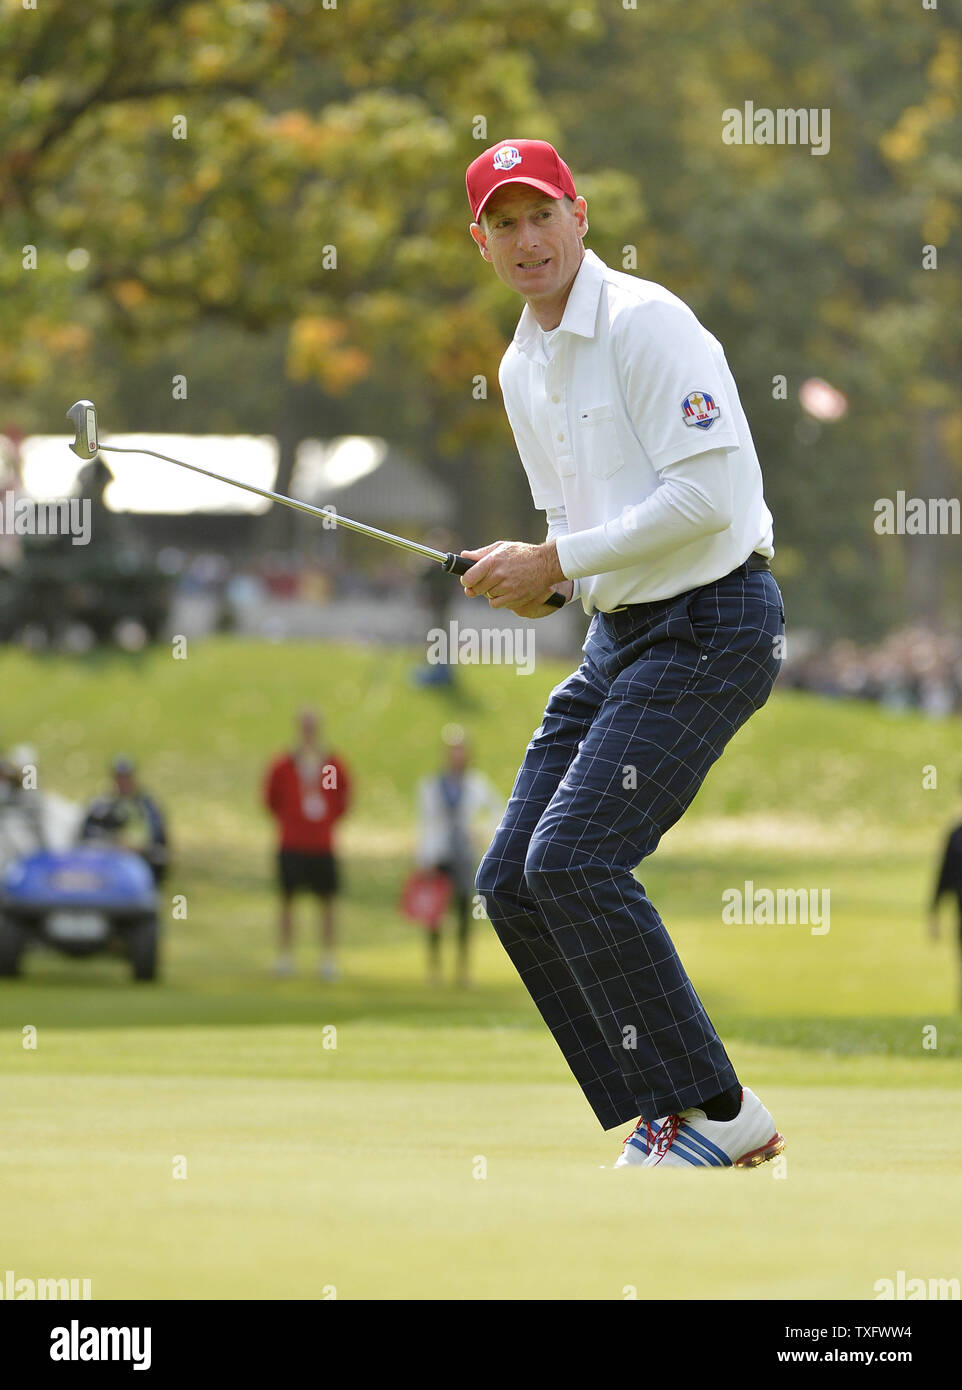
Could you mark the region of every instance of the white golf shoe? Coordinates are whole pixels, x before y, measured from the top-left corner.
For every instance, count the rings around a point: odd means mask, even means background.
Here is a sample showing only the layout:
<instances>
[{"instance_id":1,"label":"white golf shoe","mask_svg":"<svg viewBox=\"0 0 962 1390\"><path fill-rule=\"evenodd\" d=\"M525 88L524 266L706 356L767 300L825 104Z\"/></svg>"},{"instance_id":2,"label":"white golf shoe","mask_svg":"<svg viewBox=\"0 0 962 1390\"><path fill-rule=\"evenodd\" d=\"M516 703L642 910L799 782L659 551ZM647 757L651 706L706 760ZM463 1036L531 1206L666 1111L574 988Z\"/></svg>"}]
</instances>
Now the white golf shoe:
<instances>
[{"instance_id":1,"label":"white golf shoe","mask_svg":"<svg viewBox=\"0 0 962 1390\"><path fill-rule=\"evenodd\" d=\"M649 1122L640 1117L635 1129L624 1139L622 1153L612 1167L641 1166L650 1153L655 1137L665 1120L659 1119Z\"/></svg>"},{"instance_id":2,"label":"white golf shoe","mask_svg":"<svg viewBox=\"0 0 962 1390\"><path fill-rule=\"evenodd\" d=\"M665 1120L651 1144L648 1156L642 1160L643 1166L717 1166L754 1167L775 1157L783 1151L786 1143L775 1126L772 1116L754 1093L746 1086L742 1091L741 1110L735 1119L723 1122L709 1120L699 1108L690 1108Z\"/></svg>"}]
</instances>

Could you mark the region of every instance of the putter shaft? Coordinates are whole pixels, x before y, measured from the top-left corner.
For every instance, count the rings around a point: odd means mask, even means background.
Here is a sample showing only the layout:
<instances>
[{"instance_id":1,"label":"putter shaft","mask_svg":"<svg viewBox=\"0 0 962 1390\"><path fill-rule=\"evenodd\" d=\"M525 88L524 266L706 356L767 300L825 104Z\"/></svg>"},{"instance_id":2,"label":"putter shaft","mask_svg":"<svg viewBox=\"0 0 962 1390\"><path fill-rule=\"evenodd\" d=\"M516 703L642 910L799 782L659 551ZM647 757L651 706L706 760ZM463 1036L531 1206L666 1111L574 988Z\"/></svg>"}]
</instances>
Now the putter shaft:
<instances>
[{"instance_id":1,"label":"putter shaft","mask_svg":"<svg viewBox=\"0 0 962 1390\"><path fill-rule=\"evenodd\" d=\"M225 476L193 464L164 455L156 451L105 445L101 443L98 447L100 451L126 452L149 455L180 466L231 486L237 487L294 510L305 513L409 551L413 552L440 563L444 563L448 554L372 526L354 521L331 509L322 508L255 485Z\"/></svg>"},{"instance_id":2,"label":"putter shaft","mask_svg":"<svg viewBox=\"0 0 962 1390\"><path fill-rule=\"evenodd\" d=\"M264 489L152 450L99 444L96 406L89 400L84 399L75 403L66 414L75 427L76 437L70 447L80 458L93 459L100 450L141 454L157 458L231 486L243 489L278 504L333 523L334 527L340 526L424 557L440 564L445 572L463 575L471 569L476 562L453 552L443 552L341 515L334 509L320 508L268 489ZM566 601L560 594L552 593L545 602L551 607L563 607Z\"/></svg>"}]
</instances>

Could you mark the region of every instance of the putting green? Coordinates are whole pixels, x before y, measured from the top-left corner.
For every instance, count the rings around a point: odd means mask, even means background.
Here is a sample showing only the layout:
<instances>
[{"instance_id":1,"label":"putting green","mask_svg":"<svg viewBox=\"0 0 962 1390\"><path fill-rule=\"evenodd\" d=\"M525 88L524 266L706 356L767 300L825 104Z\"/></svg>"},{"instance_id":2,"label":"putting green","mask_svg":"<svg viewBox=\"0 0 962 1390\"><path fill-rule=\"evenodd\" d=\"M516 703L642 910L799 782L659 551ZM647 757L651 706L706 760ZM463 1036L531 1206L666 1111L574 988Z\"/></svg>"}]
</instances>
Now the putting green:
<instances>
[{"instance_id":1,"label":"putting green","mask_svg":"<svg viewBox=\"0 0 962 1390\"><path fill-rule=\"evenodd\" d=\"M41 1029L36 1052L23 1054L6 1082L7 1140L3 1161L5 1267L30 1277L89 1277L94 1298L401 1298L872 1298L879 1278L959 1276L957 1240L945 1214L954 1207L962 1166L962 1121L955 1103L962 1065L957 1061L884 1063L866 1055L836 1061L831 1085L824 1084L824 1068L801 1052L733 1044L738 1065L764 1095L789 1141L784 1161L751 1172L611 1170L619 1136L601 1134L557 1064L553 1046L532 1029L432 1026L416 1030L362 1021L337 1025L337 1048L324 1048L323 1025L90 1030L75 1051L76 1034Z\"/></svg>"},{"instance_id":2,"label":"putting green","mask_svg":"<svg viewBox=\"0 0 962 1390\"><path fill-rule=\"evenodd\" d=\"M611 1170L623 1131L602 1134L486 924L477 924L476 989L427 988L421 939L394 907L412 845L411 804L416 777L435 760L440 725L457 718L473 732L479 762L507 793L514 765L560 667L541 666L530 680L496 668L466 672L458 694L411 687L412 653L227 642L209 643L180 664L158 651L136 661L8 658L4 738L37 742L44 784L70 795L90 794L121 727L138 730L132 752L170 811L177 857L169 891L185 895L188 915L168 921L163 983L133 988L120 962L31 958L22 981L0 981L0 1066L4 1119L0 1141L0 1276L90 1278L94 1298L406 1298L873 1298L877 1280L962 1278L953 1220L962 1165L962 1041L954 931L931 944L922 927L938 840L953 814L958 725L780 694L733 742L692 808L641 871L744 1081L760 1093L787 1139L786 1159L751 1172ZM345 829L344 978L331 986L313 975L315 951L303 906L295 979L270 979L272 900L269 831L257 802L258 775L286 734L289 709L307 694L316 694L357 777L357 804ZM722 920L723 894L746 884L830 892L831 929ZM936 766L938 789L922 780Z\"/></svg>"}]
</instances>

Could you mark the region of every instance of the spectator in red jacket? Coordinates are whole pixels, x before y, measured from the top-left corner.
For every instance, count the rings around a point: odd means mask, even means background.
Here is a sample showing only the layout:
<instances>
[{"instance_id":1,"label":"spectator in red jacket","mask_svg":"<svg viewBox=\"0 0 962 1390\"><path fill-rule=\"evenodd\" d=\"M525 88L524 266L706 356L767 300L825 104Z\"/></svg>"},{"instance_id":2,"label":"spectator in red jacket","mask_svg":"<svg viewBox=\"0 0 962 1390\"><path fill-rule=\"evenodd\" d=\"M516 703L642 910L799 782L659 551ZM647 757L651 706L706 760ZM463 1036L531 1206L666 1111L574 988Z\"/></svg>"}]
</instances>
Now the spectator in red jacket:
<instances>
[{"instance_id":1,"label":"spectator in red jacket","mask_svg":"<svg viewBox=\"0 0 962 1390\"><path fill-rule=\"evenodd\" d=\"M264 803L277 822L279 837L278 869L280 894L279 953L274 973L287 976L293 974L293 897L301 890L312 893L320 899L321 953L319 972L325 980L335 980L337 973L336 959L335 900L339 890L338 863L334 853L333 832L335 824L346 811L350 800L350 780L344 762L324 747L321 735L321 722L316 711L308 708L299 713L296 720L298 739L295 749L275 757L267 772L263 792Z\"/></svg>"}]
</instances>

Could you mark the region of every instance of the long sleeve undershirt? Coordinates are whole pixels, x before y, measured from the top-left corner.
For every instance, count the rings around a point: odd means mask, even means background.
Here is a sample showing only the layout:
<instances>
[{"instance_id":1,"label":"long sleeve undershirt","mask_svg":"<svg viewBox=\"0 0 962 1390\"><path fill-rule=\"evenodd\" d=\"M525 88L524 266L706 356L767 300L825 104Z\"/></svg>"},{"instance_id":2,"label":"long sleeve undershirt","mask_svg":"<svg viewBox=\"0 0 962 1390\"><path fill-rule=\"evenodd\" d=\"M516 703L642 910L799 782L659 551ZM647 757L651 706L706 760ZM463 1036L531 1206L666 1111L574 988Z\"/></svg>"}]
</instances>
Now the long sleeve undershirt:
<instances>
[{"instance_id":1,"label":"long sleeve undershirt","mask_svg":"<svg viewBox=\"0 0 962 1390\"><path fill-rule=\"evenodd\" d=\"M643 564L646 560L728 528L733 518L732 485L726 450L716 448L667 466L661 470L662 483L643 501L624 507L618 516L592 528L571 533L565 507L549 508L546 513L549 524L547 540L556 540L559 560L564 575L573 580Z\"/></svg>"},{"instance_id":2,"label":"long sleeve undershirt","mask_svg":"<svg viewBox=\"0 0 962 1390\"><path fill-rule=\"evenodd\" d=\"M548 523L546 543L568 534L568 527L566 509L563 505L558 507L548 508L545 513ZM573 602L580 598L580 579L574 579L572 593L569 602Z\"/></svg>"}]
</instances>

